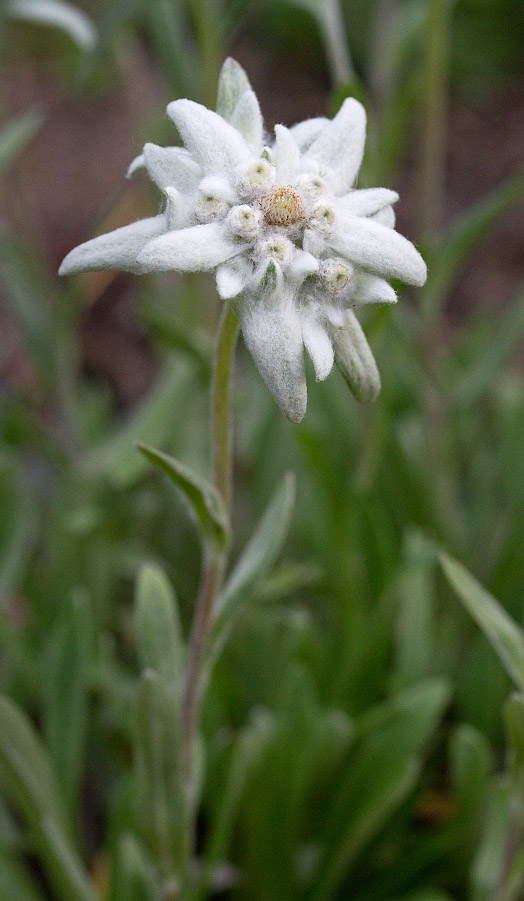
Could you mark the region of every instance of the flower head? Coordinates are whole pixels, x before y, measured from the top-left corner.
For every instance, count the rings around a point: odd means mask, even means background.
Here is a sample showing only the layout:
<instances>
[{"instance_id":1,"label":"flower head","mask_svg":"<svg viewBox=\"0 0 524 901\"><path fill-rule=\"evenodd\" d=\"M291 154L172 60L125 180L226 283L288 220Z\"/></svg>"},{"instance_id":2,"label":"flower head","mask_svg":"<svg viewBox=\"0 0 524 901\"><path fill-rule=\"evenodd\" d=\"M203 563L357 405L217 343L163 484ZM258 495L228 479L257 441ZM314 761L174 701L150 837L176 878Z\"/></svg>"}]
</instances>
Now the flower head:
<instances>
[{"instance_id":1,"label":"flower head","mask_svg":"<svg viewBox=\"0 0 524 901\"><path fill-rule=\"evenodd\" d=\"M263 124L258 102L241 67L231 59L224 64L219 83L217 113L189 100L176 100L166 108L184 142L185 148L146 144L142 154L131 164L129 175L143 166L164 194L163 212L84 243L70 252L61 265L60 274L104 268L138 272L215 270L218 295L236 305L244 339L265 381L282 411L295 422L305 415L307 395L303 348L311 358L317 380L327 378L335 360L358 400L374 400L380 389L380 379L372 354L352 308L363 304L396 302L396 294L386 279L396 278L413 285L423 285L427 267L415 247L395 230L392 205L399 196L386 188L356 190L355 183L363 155L365 139L365 111L355 99L346 99L333 121L316 117L289 128L277 124L273 142L265 145Z\"/></svg>"}]
</instances>

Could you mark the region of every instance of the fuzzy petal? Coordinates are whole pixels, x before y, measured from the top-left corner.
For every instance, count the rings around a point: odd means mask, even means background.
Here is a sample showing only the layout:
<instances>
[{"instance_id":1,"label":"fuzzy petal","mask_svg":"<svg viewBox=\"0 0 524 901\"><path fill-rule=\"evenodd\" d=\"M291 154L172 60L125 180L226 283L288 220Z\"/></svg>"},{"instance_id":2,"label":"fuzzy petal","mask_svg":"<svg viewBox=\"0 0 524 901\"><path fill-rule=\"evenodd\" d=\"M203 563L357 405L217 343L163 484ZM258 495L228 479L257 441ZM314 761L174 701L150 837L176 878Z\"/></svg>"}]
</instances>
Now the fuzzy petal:
<instances>
[{"instance_id":1,"label":"fuzzy petal","mask_svg":"<svg viewBox=\"0 0 524 901\"><path fill-rule=\"evenodd\" d=\"M145 159L143 153L134 158L130 164L127 170L126 174L126 178L130 178L140 169L145 167Z\"/></svg>"},{"instance_id":2,"label":"fuzzy petal","mask_svg":"<svg viewBox=\"0 0 524 901\"><path fill-rule=\"evenodd\" d=\"M356 100L348 97L333 120L324 128L313 142L305 155L307 160L316 162L320 165L336 171L339 181L338 194L345 193L353 186L361 164L365 145L366 115L363 106Z\"/></svg>"},{"instance_id":3,"label":"fuzzy petal","mask_svg":"<svg viewBox=\"0 0 524 901\"><path fill-rule=\"evenodd\" d=\"M327 250L326 236L317 229L308 227L304 230L303 241L303 248L307 253L316 257L320 257L323 252Z\"/></svg>"},{"instance_id":4,"label":"fuzzy petal","mask_svg":"<svg viewBox=\"0 0 524 901\"><path fill-rule=\"evenodd\" d=\"M146 167L152 180L162 189L170 186L175 187L183 193L196 189L199 180L202 176L202 171L200 167L191 157L187 150L179 147L161 147L151 143L146 143L143 152Z\"/></svg>"},{"instance_id":5,"label":"fuzzy petal","mask_svg":"<svg viewBox=\"0 0 524 901\"><path fill-rule=\"evenodd\" d=\"M384 303L391 304L397 302L397 296L395 291L389 283L383 279L366 273L361 272L355 278L355 285L352 292L352 300L357 305L363 305L373 303Z\"/></svg>"},{"instance_id":6,"label":"fuzzy petal","mask_svg":"<svg viewBox=\"0 0 524 901\"><path fill-rule=\"evenodd\" d=\"M170 103L167 108L168 114L175 124L189 152L206 174L231 173L247 163L251 156L248 146L238 131L218 114L195 102L185 99L180 99Z\"/></svg>"},{"instance_id":7,"label":"fuzzy petal","mask_svg":"<svg viewBox=\"0 0 524 901\"><path fill-rule=\"evenodd\" d=\"M329 326L330 337L332 339L336 362L350 389L359 402L369 402L375 400L380 391L381 385L380 376L372 353L358 320L351 311L346 311L342 326Z\"/></svg>"},{"instance_id":8,"label":"fuzzy petal","mask_svg":"<svg viewBox=\"0 0 524 901\"><path fill-rule=\"evenodd\" d=\"M216 280L217 288L219 295L222 299L230 299L238 296L246 286L252 274L252 270L248 263L241 259L234 259L230 262L224 263L217 267Z\"/></svg>"},{"instance_id":9,"label":"fuzzy petal","mask_svg":"<svg viewBox=\"0 0 524 901\"><path fill-rule=\"evenodd\" d=\"M313 364L317 381L323 381L330 373L332 369L334 361L334 352L331 339L324 325L319 318L305 311L302 315L302 332L303 342L307 352Z\"/></svg>"},{"instance_id":10,"label":"fuzzy petal","mask_svg":"<svg viewBox=\"0 0 524 901\"><path fill-rule=\"evenodd\" d=\"M394 229L396 220L395 212L392 206L385 206L384 208L375 213L372 217L373 220L389 228Z\"/></svg>"},{"instance_id":11,"label":"fuzzy petal","mask_svg":"<svg viewBox=\"0 0 524 901\"><path fill-rule=\"evenodd\" d=\"M276 181L280 184L288 184L295 178L299 171L300 167L300 154L299 149L289 129L282 125L275 125L275 142L273 150L273 161L276 167Z\"/></svg>"},{"instance_id":12,"label":"fuzzy petal","mask_svg":"<svg viewBox=\"0 0 524 901\"><path fill-rule=\"evenodd\" d=\"M318 271L319 265L315 256L299 248L295 248L291 259L286 268L286 276L293 284L298 285L302 283L306 277L313 274Z\"/></svg>"},{"instance_id":13,"label":"fuzzy petal","mask_svg":"<svg viewBox=\"0 0 524 901\"><path fill-rule=\"evenodd\" d=\"M248 90L242 95L235 108L231 120L232 126L237 129L245 140L253 154L257 156L260 154L263 144L263 121L257 97L252 90Z\"/></svg>"},{"instance_id":14,"label":"fuzzy petal","mask_svg":"<svg viewBox=\"0 0 524 901\"><path fill-rule=\"evenodd\" d=\"M167 229L179 229L185 226L189 217L187 207L183 197L177 189L172 187L167 187L165 190L166 205L165 210Z\"/></svg>"},{"instance_id":15,"label":"fuzzy petal","mask_svg":"<svg viewBox=\"0 0 524 901\"><path fill-rule=\"evenodd\" d=\"M214 222L206 224L170 231L151 241L143 248L136 261L140 272L177 270L187 272L212 269L243 251L247 246L226 236L223 225Z\"/></svg>"},{"instance_id":16,"label":"fuzzy petal","mask_svg":"<svg viewBox=\"0 0 524 901\"><path fill-rule=\"evenodd\" d=\"M362 216L371 216L382 210L383 208L396 202L399 198L396 192L384 188L353 190L337 200L336 206L336 210L343 215L348 214Z\"/></svg>"},{"instance_id":17,"label":"fuzzy petal","mask_svg":"<svg viewBox=\"0 0 524 901\"><path fill-rule=\"evenodd\" d=\"M141 220L108 233L94 238L74 248L64 259L59 270L60 275L103 269L108 270L123 270L133 272L141 272L141 267L136 264L136 257L145 245L166 230L167 226L165 214Z\"/></svg>"},{"instance_id":18,"label":"fuzzy petal","mask_svg":"<svg viewBox=\"0 0 524 901\"><path fill-rule=\"evenodd\" d=\"M317 117L305 120L291 127L290 130L301 152L305 152L312 143L329 123L328 119L324 117Z\"/></svg>"},{"instance_id":19,"label":"fuzzy petal","mask_svg":"<svg viewBox=\"0 0 524 901\"><path fill-rule=\"evenodd\" d=\"M421 286L425 283L427 275L426 264L412 243L395 231L370 219L350 215L338 218L336 227L326 239L332 248L352 262L378 275L388 278L395 277L409 284Z\"/></svg>"},{"instance_id":20,"label":"fuzzy petal","mask_svg":"<svg viewBox=\"0 0 524 901\"><path fill-rule=\"evenodd\" d=\"M306 412L307 402L307 393L303 349L301 321L291 293L283 289L278 288L272 291L262 290L252 297L239 303L238 312L245 342L263 379L283 413L293 422L301 421Z\"/></svg>"}]
</instances>

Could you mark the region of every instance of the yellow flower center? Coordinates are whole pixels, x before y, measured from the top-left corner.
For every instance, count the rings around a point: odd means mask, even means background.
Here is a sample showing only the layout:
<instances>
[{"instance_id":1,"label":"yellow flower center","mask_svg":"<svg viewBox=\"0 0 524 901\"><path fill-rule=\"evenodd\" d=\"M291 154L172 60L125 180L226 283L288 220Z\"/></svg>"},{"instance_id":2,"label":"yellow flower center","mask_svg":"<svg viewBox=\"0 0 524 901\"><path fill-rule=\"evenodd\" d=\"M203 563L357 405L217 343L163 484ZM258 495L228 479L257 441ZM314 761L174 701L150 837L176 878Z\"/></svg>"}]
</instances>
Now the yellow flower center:
<instances>
[{"instance_id":1,"label":"yellow flower center","mask_svg":"<svg viewBox=\"0 0 524 901\"><path fill-rule=\"evenodd\" d=\"M263 194L260 200L260 208L264 215L265 220L269 225L284 226L294 225L305 219L306 213L305 207L301 196L290 186L278 186Z\"/></svg>"}]
</instances>

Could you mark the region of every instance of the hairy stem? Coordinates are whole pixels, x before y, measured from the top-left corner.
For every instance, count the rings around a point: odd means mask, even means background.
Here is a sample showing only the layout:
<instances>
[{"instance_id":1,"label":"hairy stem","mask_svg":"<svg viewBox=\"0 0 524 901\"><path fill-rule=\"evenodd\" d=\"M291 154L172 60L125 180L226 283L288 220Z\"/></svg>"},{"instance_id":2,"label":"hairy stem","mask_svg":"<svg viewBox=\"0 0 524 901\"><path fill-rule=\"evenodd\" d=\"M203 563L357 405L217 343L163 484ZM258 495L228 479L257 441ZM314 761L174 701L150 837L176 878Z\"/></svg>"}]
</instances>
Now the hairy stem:
<instances>
[{"instance_id":1,"label":"hairy stem","mask_svg":"<svg viewBox=\"0 0 524 901\"><path fill-rule=\"evenodd\" d=\"M190 829L194 818L195 792L195 778L193 762L195 741L198 730L201 702L201 671L207 642L213 622L215 602L222 584L227 557L227 547L209 546L205 553L202 582L196 605L190 643L183 702L184 756L184 784L188 807ZM227 304L222 311L216 348L211 391L211 440L214 484L221 495L228 514L231 500L232 462L231 413L232 370L239 325L235 312Z\"/></svg>"},{"instance_id":2,"label":"hairy stem","mask_svg":"<svg viewBox=\"0 0 524 901\"><path fill-rule=\"evenodd\" d=\"M231 403L231 379L234 355L239 329L239 321L232 307L224 306L221 318L213 373L212 394L212 447L214 483L222 497L228 515L230 511L232 468Z\"/></svg>"}]
</instances>

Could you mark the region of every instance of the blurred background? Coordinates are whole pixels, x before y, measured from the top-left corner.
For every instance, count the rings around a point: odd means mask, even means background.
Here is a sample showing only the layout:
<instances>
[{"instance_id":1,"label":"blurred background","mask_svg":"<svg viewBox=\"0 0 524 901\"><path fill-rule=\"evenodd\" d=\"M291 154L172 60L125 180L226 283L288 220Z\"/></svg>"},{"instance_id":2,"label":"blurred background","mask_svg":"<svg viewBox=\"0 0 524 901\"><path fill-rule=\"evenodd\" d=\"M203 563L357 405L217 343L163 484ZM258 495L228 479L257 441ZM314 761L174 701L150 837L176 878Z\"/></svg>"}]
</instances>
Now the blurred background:
<instances>
[{"instance_id":1,"label":"blurred background","mask_svg":"<svg viewBox=\"0 0 524 901\"><path fill-rule=\"evenodd\" d=\"M209 872L197 895L272 901L340 899L508 899L521 897L521 795L508 769L503 708L512 686L496 654L461 606L438 566L442 549L459 559L521 625L524 621L524 168L524 7L521 0L88 0L71 7L42 0L4 0L0 13L0 594L0 688L16 705L21 745L35 747L30 767L50 769L63 802L77 879L61 880L48 836L41 836L38 804L1 756L13 738L0 716L0 778L6 790L0 805L0 896L11 899L175 899L158 885L158 857L133 770L133 703L139 671L133 604L135 574L146 559L163 567L175 587L184 626L188 627L201 566L198 535L182 501L138 453L133 441L144 440L208 474L208 386L219 303L211 278L94 273L59 281L56 268L73 245L157 211L161 198L143 173L126 180L126 170L145 142L178 143L164 109L170 100L186 96L215 108L217 75L227 54L246 69L268 126L336 112L345 96L358 96L368 111L368 143L360 184L398 189L397 228L419 246L429 264L429 284L419 292L405 292L397 308L367 310L362 322L382 374L383 392L373 407L358 407L337 372L321 385L309 377L309 413L298 427L283 420L242 345L236 358L234 562L285 472L296 471L297 500L289 534L275 569L259 574L218 664L206 699L199 852Z\"/></svg>"}]
</instances>

